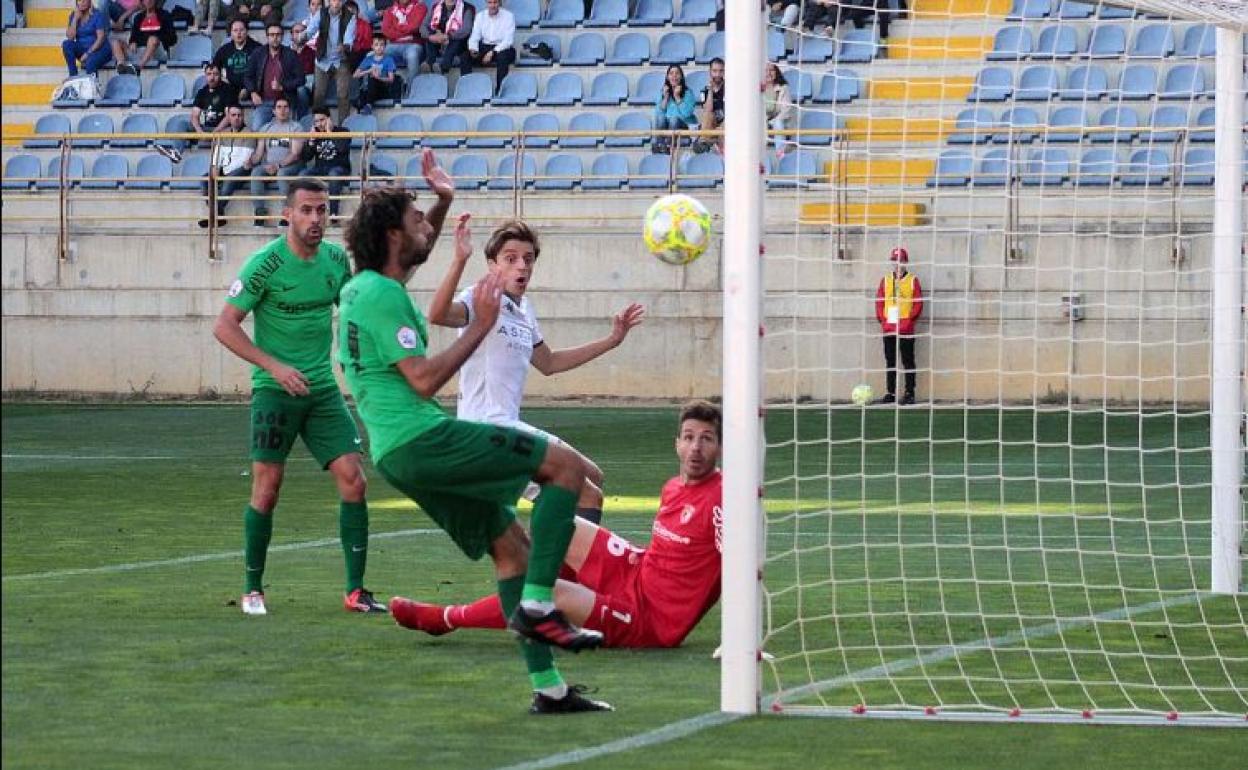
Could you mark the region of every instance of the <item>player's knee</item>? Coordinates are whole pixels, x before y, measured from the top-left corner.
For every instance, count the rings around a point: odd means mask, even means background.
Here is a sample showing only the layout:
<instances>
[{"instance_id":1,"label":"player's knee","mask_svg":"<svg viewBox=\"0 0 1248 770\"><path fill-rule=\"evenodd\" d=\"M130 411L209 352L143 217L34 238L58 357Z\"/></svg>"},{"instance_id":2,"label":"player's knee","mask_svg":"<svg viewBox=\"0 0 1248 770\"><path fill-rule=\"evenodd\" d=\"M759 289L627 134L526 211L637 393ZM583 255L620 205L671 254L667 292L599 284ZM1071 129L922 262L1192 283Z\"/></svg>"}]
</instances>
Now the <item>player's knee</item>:
<instances>
[{"instance_id":1,"label":"player's knee","mask_svg":"<svg viewBox=\"0 0 1248 770\"><path fill-rule=\"evenodd\" d=\"M362 469L358 469L355 473L340 479L339 484L340 497L349 502L358 502L365 499L367 487L367 483Z\"/></svg>"},{"instance_id":2,"label":"player's knee","mask_svg":"<svg viewBox=\"0 0 1248 770\"><path fill-rule=\"evenodd\" d=\"M601 469L592 460L582 457L586 481L599 490L601 496L601 488L603 484L604 475Z\"/></svg>"},{"instance_id":3,"label":"player's knee","mask_svg":"<svg viewBox=\"0 0 1248 770\"><path fill-rule=\"evenodd\" d=\"M275 468L266 464L255 464L252 471L253 479L251 498L251 504L254 509L263 513L271 513L277 506L283 474L280 466Z\"/></svg>"},{"instance_id":4,"label":"player's knee","mask_svg":"<svg viewBox=\"0 0 1248 770\"><path fill-rule=\"evenodd\" d=\"M579 507L595 509L601 509L603 504L604 496L602 489L587 476L578 502Z\"/></svg>"},{"instance_id":5,"label":"player's knee","mask_svg":"<svg viewBox=\"0 0 1248 770\"><path fill-rule=\"evenodd\" d=\"M496 565L496 570L499 575L515 575L524 574L527 569L530 542L527 532L517 523L513 523L502 534L493 541L490 548L491 555Z\"/></svg>"}]
</instances>

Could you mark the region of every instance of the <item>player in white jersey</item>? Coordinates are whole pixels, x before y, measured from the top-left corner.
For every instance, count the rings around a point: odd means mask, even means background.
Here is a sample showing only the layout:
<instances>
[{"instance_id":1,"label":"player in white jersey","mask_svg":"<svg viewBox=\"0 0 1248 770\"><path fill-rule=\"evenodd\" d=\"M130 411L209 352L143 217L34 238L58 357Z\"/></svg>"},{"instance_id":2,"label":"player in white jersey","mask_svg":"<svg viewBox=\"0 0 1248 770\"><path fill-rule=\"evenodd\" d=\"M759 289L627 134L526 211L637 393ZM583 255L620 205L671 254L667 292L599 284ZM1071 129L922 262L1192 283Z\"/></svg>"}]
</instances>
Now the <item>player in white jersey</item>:
<instances>
[{"instance_id":1,"label":"player in white jersey","mask_svg":"<svg viewBox=\"0 0 1248 770\"><path fill-rule=\"evenodd\" d=\"M553 351L543 338L532 304L526 296L540 249L537 234L522 221L508 221L495 230L484 248L488 270L504 279L504 295L499 317L492 331L461 368L457 418L515 427L543 435L549 441L559 438L519 420L519 412L530 365L547 376L576 368L619 346L631 329L641 323L645 312L642 305L633 302L614 316L611 332L603 338L572 348ZM454 258L429 307L428 318L433 324L462 329L471 321L472 288L454 295L472 249L469 214L462 214L456 227ZM602 473L596 464L584 456L586 482L579 499L577 514L596 523L602 518Z\"/></svg>"}]
</instances>

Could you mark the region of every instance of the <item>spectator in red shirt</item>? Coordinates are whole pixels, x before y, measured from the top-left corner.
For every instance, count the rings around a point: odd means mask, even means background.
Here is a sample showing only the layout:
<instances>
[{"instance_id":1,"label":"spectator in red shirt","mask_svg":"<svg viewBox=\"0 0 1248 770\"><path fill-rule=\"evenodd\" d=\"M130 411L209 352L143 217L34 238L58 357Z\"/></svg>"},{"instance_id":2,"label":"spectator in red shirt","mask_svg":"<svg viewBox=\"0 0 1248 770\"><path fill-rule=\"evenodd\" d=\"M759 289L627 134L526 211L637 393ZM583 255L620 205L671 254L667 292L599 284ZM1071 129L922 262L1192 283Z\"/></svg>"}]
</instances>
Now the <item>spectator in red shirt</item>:
<instances>
[{"instance_id":1,"label":"spectator in red shirt","mask_svg":"<svg viewBox=\"0 0 1248 770\"><path fill-rule=\"evenodd\" d=\"M164 9L159 7L158 0L143 0L141 10L132 17L131 33L128 39L128 45L117 38L112 39L112 47L119 74L136 74L156 56L158 46L163 47L166 53L176 45L177 37L171 16ZM141 48L137 65L130 62L129 57Z\"/></svg>"},{"instance_id":2,"label":"spectator in red shirt","mask_svg":"<svg viewBox=\"0 0 1248 770\"><path fill-rule=\"evenodd\" d=\"M423 39L419 33L427 13L427 8L423 0L399 0L385 11L382 20L382 34L389 40L388 53L397 62L406 61L406 82L410 83L418 74L423 51Z\"/></svg>"}]
</instances>

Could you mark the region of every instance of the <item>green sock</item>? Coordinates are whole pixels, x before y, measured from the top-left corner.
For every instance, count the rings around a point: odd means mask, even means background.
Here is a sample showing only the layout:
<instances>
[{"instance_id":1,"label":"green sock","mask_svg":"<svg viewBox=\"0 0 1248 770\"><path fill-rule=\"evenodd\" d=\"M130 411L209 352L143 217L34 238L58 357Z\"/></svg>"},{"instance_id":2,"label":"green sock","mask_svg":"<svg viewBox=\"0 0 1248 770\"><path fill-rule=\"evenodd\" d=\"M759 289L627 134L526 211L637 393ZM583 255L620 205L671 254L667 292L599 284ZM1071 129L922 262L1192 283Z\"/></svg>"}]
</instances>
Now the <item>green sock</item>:
<instances>
[{"instance_id":1,"label":"green sock","mask_svg":"<svg viewBox=\"0 0 1248 770\"><path fill-rule=\"evenodd\" d=\"M244 514L244 540L245 574L244 592L262 591L262 581L268 547L271 539L273 524L273 513L265 514L248 505Z\"/></svg>"},{"instance_id":2,"label":"green sock","mask_svg":"<svg viewBox=\"0 0 1248 770\"><path fill-rule=\"evenodd\" d=\"M552 652L549 646L522 639L520 644L532 685L535 690L556 687L564 682L555 665ZM522 575L497 581L498 592L504 616L509 618L520 601L525 579Z\"/></svg>"},{"instance_id":3,"label":"green sock","mask_svg":"<svg viewBox=\"0 0 1248 770\"><path fill-rule=\"evenodd\" d=\"M546 485L534 506L530 524L532 545L522 600L550 601L554 584L564 559L574 531L573 519L578 495L574 492L555 485Z\"/></svg>"},{"instance_id":4,"label":"green sock","mask_svg":"<svg viewBox=\"0 0 1248 770\"><path fill-rule=\"evenodd\" d=\"M346 593L362 588L367 559L368 535L368 511L366 502L362 501L357 503L342 501L340 505L340 539L346 567Z\"/></svg>"},{"instance_id":5,"label":"green sock","mask_svg":"<svg viewBox=\"0 0 1248 770\"><path fill-rule=\"evenodd\" d=\"M575 515L595 524L600 524L603 512L601 508L578 507L575 512Z\"/></svg>"}]
</instances>

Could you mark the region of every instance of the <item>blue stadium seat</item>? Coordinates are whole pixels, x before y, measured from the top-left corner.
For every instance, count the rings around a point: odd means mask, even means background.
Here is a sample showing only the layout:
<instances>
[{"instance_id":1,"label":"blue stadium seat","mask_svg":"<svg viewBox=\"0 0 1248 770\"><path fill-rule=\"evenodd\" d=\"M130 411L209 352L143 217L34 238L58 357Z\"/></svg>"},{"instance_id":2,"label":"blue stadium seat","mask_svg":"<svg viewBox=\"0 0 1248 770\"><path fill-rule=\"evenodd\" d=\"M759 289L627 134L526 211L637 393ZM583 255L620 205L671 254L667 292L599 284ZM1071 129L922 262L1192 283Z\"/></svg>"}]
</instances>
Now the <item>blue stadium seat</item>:
<instances>
[{"instance_id":1,"label":"blue stadium seat","mask_svg":"<svg viewBox=\"0 0 1248 770\"><path fill-rule=\"evenodd\" d=\"M1185 186L1206 186L1214 184L1215 178L1215 155L1214 150L1206 148L1191 148L1185 153L1181 172L1181 183Z\"/></svg>"},{"instance_id":2,"label":"blue stadium seat","mask_svg":"<svg viewBox=\"0 0 1248 770\"><path fill-rule=\"evenodd\" d=\"M592 28L597 27L615 28L624 24L628 17L628 0L594 0L590 16L584 21L584 26Z\"/></svg>"},{"instance_id":3,"label":"blue stadium seat","mask_svg":"<svg viewBox=\"0 0 1248 770\"><path fill-rule=\"evenodd\" d=\"M823 64L833 57L836 52L835 41L826 38L804 35L799 38L795 51L789 58L790 62L805 64Z\"/></svg>"},{"instance_id":4,"label":"blue stadium seat","mask_svg":"<svg viewBox=\"0 0 1248 770\"><path fill-rule=\"evenodd\" d=\"M607 119L602 113L588 112L573 116L566 129L572 131L594 132L594 136L567 136L560 138L558 143L561 148L594 148L603 141L607 126Z\"/></svg>"},{"instance_id":5,"label":"blue stadium seat","mask_svg":"<svg viewBox=\"0 0 1248 770\"><path fill-rule=\"evenodd\" d=\"M1052 143L1080 142L1085 128L1090 122L1090 118L1085 107L1079 106L1065 106L1054 109L1049 116L1048 124L1049 128L1045 136L1046 141Z\"/></svg>"},{"instance_id":6,"label":"blue stadium seat","mask_svg":"<svg viewBox=\"0 0 1248 770\"><path fill-rule=\"evenodd\" d=\"M634 66L644 64L650 57L650 40L645 34L637 32L628 32L620 35L615 39L611 54L606 60L607 66Z\"/></svg>"},{"instance_id":7,"label":"blue stadium seat","mask_svg":"<svg viewBox=\"0 0 1248 770\"><path fill-rule=\"evenodd\" d=\"M0 20L0 27L7 29L15 27L17 23L17 14L15 5L13 0L3 0L2 9L2 20Z\"/></svg>"},{"instance_id":8,"label":"blue stadium seat","mask_svg":"<svg viewBox=\"0 0 1248 770\"><path fill-rule=\"evenodd\" d=\"M467 148L503 148L511 145L515 128L514 120L510 114L502 112L487 112L478 119L476 127L476 132L507 132L509 136L496 136L484 137L474 136L467 139L466 144Z\"/></svg>"},{"instance_id":9,"label":"blue stadium seat","mask_svg":"<svg viewBox=\"0 0 1248 770\"><path fill-rule=\"evenodd\" d=\"M437 148L455 148L465 141L468 130L468 122L464 115L457 113L443 113L436 116L428 128L432 132L446 132L449 136L433 137L424 137L423 142L424 147Z\"/></svg>"},{"instance_id":10,"label":"blue stadium seat","mask_svg":"<svg viewBox=\"0 0 1248 770\"><path fill-rule=\"evenodd\" d=\"M1058 25L1044 28L1041 32L1031 55L1031 59L1065 59L1073 57L1078 49L1078 42L1075 28L1072 26Z\"/></svg>"},{"instance_id":11,"label":"blue stadium seat","mask_svg":"<svg viewBox=\"0 0 1248 770\"><path fill-rule=\"evenodd\" d=\"M856 73L848 70L833 70L824 75L821 79L819 89L812 98L815 103L843 103L851 101L860 95L860 82Z\"/></svg>"},{"instance_id":12,"label":"blue stadium seat","mask_svg":"<svg viewBox=\"0 0 1248 770\"><path fill-rule=\"evenodd\" d=\"M80 186L84 189L119 189L129 176L129 167L128 162L124 156L117 154L103 154L96 157L89 176L83 179Z\"/></svg>"},{"instance_id":13,"label":"blue stadium seat","mask_svg":"<svg viewBox=\"0 0 1248 770\"><path fill-rule=\"evenodd\" d=\"M1143 26L1135 34L1129 55L1133 58L1162 58L1172 56L1175 51L1175 39L1173 26L1168 24L1154 24Z\"/></svg>"},{"instance_id":14,"label":"blue stadium seat","mask_svg":"<svg viewBox=\"0 0 1248 770\"><path fill-rule=\"evenodd\" d=\"M409 84L406 97L402 101L402 107L431 107L441 105L448 98L448 83L445 75L434 73L416 75Z\"/></svg>"},{"instance_id":15,"label":"blue stadium seat","mask_svg":"<svg viewBox=\"0 0 1248 770\"><path fill-rule=\"evenodd\" d=\"M162 189L173 176L173 165L170 159L158 153L150 153L140 158L135 171L135 178L127 180L125 184L127 189L136 189L157 190Z\"/></svg>"},{"instance_id":16,"label":"blue stadium seat","mask_svg":"<svg viewBox=\"0 0 1248 770\"><path fill-rule=\"evenodd\" d=\"M1101 3L1097 14L1100 19L1132 19L1135 15L1134 10L1121 6L1110 5L1105 3Z\"/></svg>"},{"instance_id":17,"label":"blue stadium seat","mask_svg":"<svg viewBox=\"0 0 1248 770\"><path fill-rule=\"evenodd\" d=\"M590 94L582 101L586 105L617 105L623 103L628 97L628 78L620 72L602 72L596 76L591 85Z\"/></svg>"},{"instance_id":18,"label":"blue stadium seat","mask_svg":"<svg viewBox=\"0 0 1248 770\"><path fill-rule=\"evenodd\" d=\"M549 0L545 15L538 24L543 28L573 28L582 22L584 17L584 5L582 0Z\"/></svg>"},{"instance_id":19,"label":"blue stadium seat","mask_svg":"<svg viewBox=\"0 0 1248 770\"><path fill-rule=\"evenodd\" d=\"M137 75L115 75L106 81L103 94L96 101L96 107L110 107L123 108L133 106L141 97L142 83Z\"/></svg>"},{"instance_id":20,"label":"blue stadium seat","mask_svg":"<svg viewBox=\"0 0 1248 770\"><path fill-rule=\"evenodd\" d=\"M516 67L549 67L561 61L562 57L562 44L560 36L554 33L541 33L531 35L525 40L523 46L519 47ZM542 43L546 44L551 49L551 59L546 59L527 53L526 48L530 46L535 46Z\"/></svg>"},{"instance_id":21,"label":"blue stadium seat","mask_svg":"<svg viewBox=\"0 0 1248 770\"><path fill-rule=\"evenodd\" d=\"M579 75L573 72L557 72L547 80L545 92L535 103L540 106L570 106L583 98L582 81Z\"/></svg>"},{"instance_id":22,"label":"blue stadium seat","mask_svg":"<svg viewBox=\"0 0 1248 770\"><path fill-rule=\"evenodd\" d=\"M926 185L930 187L939 187L946 186L965 187L969 182L973 165L973 158L969 150L946 150L938 157L933 177L927 180Z\"/></svg>"},{"instance_id":23,"label":"blue stadium seat","mask_svg":"<svg viewBox=\"0 0 1248 770\"><path fill-rule=\"evenodd\" d=\"M36 156L29 154L19 154L10 157L5 165L2 189L7 190L30 190L34 184L36 179L42 176L40 162Z\"/></svg>"},{"instance_id":24,"label":"blue stadium seat","mask_svg":"<svg viewBox=\"0 0 1248 770\"><path fill-rule=\"evenodd\" d=\"M1011 72L1004 67L991 66L983 69L977 74L975 83L968 97L968 101L995 102L1004 101L1011 96L1013 89L1013 78Z\"/></svg>"},{"instance_id":25,"label":"blue stadium seat","mask_svg":"<svg viewBox=\"0 0 1248 770\"><path fill-rule=\"evenodd\" d=\"M766 33L765 43L766 47L766 56L769 61L778 62L786 59L787 53L786 43L784 35L779 30L773 29L768 29Z\"/></svg>"},{"instance_id":26,"label":"blue stadium seat","mask_svg":"<svg viewBox=\"0 0 1248 770\"><path fill-rule=\"evenodd\" d=\"M92 113L82 117L78 124L75 134L113 134L115 130L113 119L110 115L101 113ZM75 138L72 142L73 146L81 148L102 148L107 140L103 139L81 139Z\"/></svg>"},{"instance_id":27,"label":"blue stadium seat","mask_svg":"<svg viewBox=\"0 0 1248 770\"><path fill-rule=\"evenodd\" d=\"M566 56L561 59L561 65L566 66L596 66L604 61L606 57L606 45L605 38L598 32L583 32L572 39Z\"/></svg>"},{"instance_id":28,"label":"blue stadium seat","mask_svg":"<svg viewBox=\"0 0 1248 770\"><path fill-rule=\"evenodd\" d=\"M1162 99L1181 99L1188 100L1212 95L1212 89L1206 86L1204 74L1200 67L1195 64L1180 64L1167 71L1163 85L1158 95Z\"/></svg>"},{"instance_id":29,"label":"blue stadium seat","mask_svg":"<svg viewBox=\"0 0 1248 770\"><path fill-rule=\"evenodd\" d=\"M670 165L671 159L669 155L663 154L650 154L642 157L635 174L630 174L628 184L631 189L666 189L670 186L671 169Z\"/></svg>"},{"instance_id":30,"label":"blue stadium seat","mask_svg":"<svg viewBox=\"0 0 1248 770\"><path fill-rule=\"evenodd\" d=\"M1169 152L1159 149L1142 149L1132 152L1126 164L1120 167L1119 176L1121 184L1129 186L1150 186L1163 185L1171 177L1171 164Z\"/></svg>"},{"instance_id":31,"label":"blue stadium seat","mask_svg":"<svg viewBox=\"0 0 1248 770\"><path fill-rule=\"evenodd\" d=\"M1090 34L1086 55L1090 58L1120 58L1125 51L1126 43L1126 33L1124 27L1115 25L1101 25L1094 28Z\"/></svg>"},{"instance_id":32,"label":"blue stadium seat","mask_svg":"<svg viewBox=\"0 0 1248 770\"><path fill-rule=\"evenodd\" d=\"M1108 76L1104 68L1097 65L1079 65L1068 71L1065 87L1058 92L1059 98L1063 100L1083 101L1098 100L1104 97L1109 91Z\"/></svg>"},{"instance_id":33,"label":"blue stadium seat","mask_svg":"<svg viewBox=\"0 0 1248 770\"><path fill-rule=\"evenodd\" d=\"M632 136L609 136L605 138L604 147L643 147L650 139L649 133L652 128L652 122L649 114L644 112L627 112L617 116L612 131L621 131L645 132L646 133Z\"/></svg>"},{"instance_id":34,"label":"blue stadium seat","mask_svg":"<svg viewBox=\"0 0 1248 770\"><path fill-rule=\"evenodd\" d=\"M673 20L673 9L672 0L637 0L634 12L627 25L631 27L657 27L666 25Z\"/></svg>"},{"instance_id":35,"label":"blue stadium seat","mask_svg":"<svg viewBox=\"0 0 1248 770\"><path fill-rule=\"evenodd\" d=\"M492 104L496 106L526 106L537 100L538 84L536 75L526 72L510 72L500 85L498 94L493 97Z\"/></svg>"},{"instance_id":36,"label":"blue stadium seat","mask_svg":"<svg viewBox=\"0 0 1248 770\"><path fill-rule=\"evenodd\" d=\"M1014 99L1021 101L1047 101L1054 98L1060 87L1060 79L1056 69L1050 65L1034 65L1023 70L1017 87L1014 91Z\"/></svg>"},{"instance_id":37,"label":"blue stadium seat","mask_svg":"<svg viewBox=\"0 0 1248 770\"><path fill-rule=\"evenodd\" d=\"M151 135L159 132L159 125L155 116L148 113L132 113L125 116L118 136L110 141L110 145L115 148L133 148L146 147L153 140L146 138L136 138L132 135ZM125 135L131 135L128 139Z\"/></svg>"},{"instance_id":38,"label":"blue stadium seat","mask_svg":"<svg viewBox=\"0 0 1248 770\"><path fill-rule=\"evenodd\" d=\"M1117 172L1117 163L1115 151L1108 149L1100 148L1087 150L1080 160L1077 174L1072 180L1076 186L1110 186Z\"/></svg>"},{"instance_id":39,"label":"blue stadium seat","mask_svg":"<svg viewBox=\"0 0 1248 770\"><path fill-rule=\"evenodd\" d=\"M789 86L792 99L797 103L804 103L810 101L813 97L813 77L811 73L794 68L783 70L784 77Z\"/></svg>"},{"instance_id":40,"label":"blue stadium seat","mask_svg":"<svg viewBox=\"0 0 1248 770\"><path fill-rule=\"evenodd\" d=\"M1211 142L1215 141L1214 131L1215 121L1215 106L1209 106L1202 109L1198 115L1195 125L1203 130L1192 131L1188 139L1193 142Z\"/></svg>"},{"instance_id":41,"label":"blue stadium seat","mask_svg":"<svg viewBox=\"0 0 1248 770\"><path fill-rule=\"evenodd\" d=\"M700 96L709 82L709 71L705 70L695 70L686 73L686 85L696 98L700 98Z\"/></svg>"},{"instance_id":42,"label":"blue stadium seat","mask_svg":"<svg viewBox=\"0 0 1248 770\"><path fill-rule=\"evenodd\" d=\"M867 63L873 61L879 53L880 47L878 35L876 28L872 26L860 30L852 29L844 32L836 51L835 58L838 63Z\"/></svg>"},{"instance_id":43,"label":"blue stadium seat","mask_svg":"<svg viewBox=\"0 0 1248 770\"><path fill-rule=\"evenodd\" d=\"M149 88L147 97L138 99L138 107L171 108L181 105L186 98L186 83L182 75L177 73L162 73L156 77Z\"/></svg>"},{"instance_id":44,"label":"blue stadium seat","mask_svg":"<svg viewBox=\"0 0 1248 770\"><path fill-rule=\"evenodd\" d=\"M541 12L539 0L508 0L506 7L513 14L517 29L527 29L532 27L540 20ZM485 10L483 2L478 10L482 14Z\"/></svg>"},{"instance_id":45,"label":"blue stadium seat","mask_svg":"<svg viewBox=\"0 0 1248 770\"><path fill-rule=\"evenodd\" d=\"M189 114L181 113L170 116L166 121L163 133L170 134L187 134L193 131L190 121ZM157 145L173 148L184 152L189 142L184 139L165 138L156 141Z\"/></svg>"},{"instance_id":46,"label":"blue stadium seat","mask_svg":"<svg viewBox=\"0 0 1248 770\"><path fill-rule=\"evenodd\" d=\"M694 59L696 55L696 45L693 37L690 33L681 31L674 31L665 34L660 38L657 52L651 57L651 63L657 65L685 65Z\"/></svg>"},{"instance_id":47,"label":"blue stadium seat","mask_svg":"<svg viewBox=\"0 0 1248 770\"><path fill-rule=\"evenodd\" d=\"M564 153L560 153L549 156L546 161L542 178L535 181L534 188L545 190L570 190L580 183L583 176L583 166L580 156Z\"/></svg>"},{"instance_id":48,"label":"blue stadium seat","mask_svg":"<svg viewBox=\"0 0 1248 770\"><path fill-rule=\"evenodd\" d=\"M723 181L724 169L722 156L713 152L700 153L702 154L684 155L687 160L677 180L677 189L714 189Z\"/></svg>"},{"instance_id":49,"label":"blue stadium seat","mask_svg":"<svg viewBox=\"0 0 1248 770\"><path fill-rule=\"evenodd\" d=\"M61 188L61 177L62 159L59 155L50 159L43 179L35 183L36 189L42 189L53 190ZM69 155L66 170L66 181L69 187L74 187L79 185L85 176L85 162L81 155Z\"/></svg>"},{"instance_id":50,"label":"blue stadium seat","mask_svg":"<svg viewBox=\"0 0 1248 770\"><path fill-rule=\"evenodd\" d=\"M994 187L1007 185L1011 177L1011 163L1008 149L994 149L986 153L979 161L971 180L973 186Z\"/></svg>"},{"instance_id":51,"label":"blue stadium seat","mask_svg":"<svg viewBox=\"0 0 1248 770\"><path fill-rule=\"evenodd\" d=\"M410 112L397 112L390 119L384 130L391 132L420 132L424 130L423 120L420 115ZM379 149L392 149L409 150L413 148L420 139L414 137L384 137L377 140L374 146Z\"/></svg>"},{"instance_id":52,"label":"blue stadium seat","mask_svg":"<svg viewBox=\"0 0 1248 770\"><path fill-rule=\"evenodd\" d=\"M1139 118L1134 108L1126 106L1114 106L1106 109L1101 115L1095 126L1102 130L1091 133L1090 138L1091 142L1130 142L1138 134Z\"/></svg>"},{"instance_id":53,"label":"blue stadium seat","mask_svg":"<svg viewBox=\"0 0 1248 770\"><path fill-rule=\"evenodd\" d=\"M986 58L991 61L1000 61L1015 60L1026 58L1034 48L1033 34L1029 28L1022 26L1010 26L1001 28L994 37L993 48L986 54Z\"/></svg>"},{"instance_id":54,"label":"blue stadium seat","mask_svg":"<svg viewBox=\"0 0 1248 770\"><path fill-rule=\"evenodd\" d=\"M656 70L644 73L638 80L634 91L628 103L633 106L651 106L657 103L665 72Z\"/></svg>"},{"instance_id":55,"label":"blue stadium seat","mask_svg":"<svg viewBox=\"0 0 1248 770\"><path fill-rule=\"evenodd\" d=\"M1036 110L1030 107L1016 106L1006 110L1001 114L997 129L994 133L992 139L993 143L1031 143L1038 135L1042 123Z\"/></svg>"},{"instance_id":56,"label":"blue stadium seat","mask_svg":"<svg viewBox=\"0 0 1248 770\"><path fill-rule=\"evenodd\" d=\"M478 190L485 184L489 177L489 164L486 156L473 154L463 154L456 157L452 164L451 173L457 190Z\"/></svg>"},{"instance_id":57,"label":"blue stadium seat","mask_svg":"<svg viewBox=\"0 0 1248 770\"><path fill-rule=\"evenodd\" d=\"M629 165L627 157L618 153L608 153L595 157L589 174L582 179L582 189L615 190L620 189L626 184L629 172Z\"/></svg>"},{"instance_id":58,"label":"blue stadium seat","mask_svg":"<svg viewBox=\"0 0 1248 770\"><path fill-rule=\"evenodd\" d=\"M379 131L379 122L377 116L372 114L366 115L355 113L347 117L342 126L352 133L351 146L354 150L363 148L365 139L363 134Z\"/></svg>"},{"instance_id":59,"label":"blue stadium seat","mask_svg":"<svg viewBox=\"0 0 1248 770\"><path fill-rule=\"evenodd\" d=\"M1216 30L1212 25L1204 24L1199 24L1188 28L1184 33L1183 40L1178 53L1180 57L1193 58L1213 57L1216 53Z\"/></svg>"},{"instance_id":60,"label":"blue stadium seat","mask_svg":"<svg viewBox=\"0 0 1248 770\"><path fill-rule=\"evenodd\" d=\"M423 176L421 155L419 153L409 157L406 163L402 177L403 184L407 189L416 190L428 190L429 186ZM463 185L467 185L467 176L463 181L455 171L455 163L466 157L481 157L479 156L471 156L457 155L451 167L451 173L456 189L472 189Z\"/></svg>"},{"instance_id":61,"label":"blue stadium seat","mask_svg":"<svg viewBox=\"0 0 1248 770\"><path fill-rule=\"evenodd\" d=\"M59 114L44 114L37 119L33 132L35 138L26 139L23 143L24 148L55 148L60 146L60 141L56 139L44 138L36 138L40 136L65 135L72 133L70 121L66 116Z\"/></svg>"},{"instance_id":62,"label":"blue stadium seat","mask_svg":"<svg viewBox=\"0 0 1248 770\"><path fill-rule=\"evenodd\" d=\"M1044 148L1032 150L1024 164L1020 179L1023 186L1059 186L1070 177L1070 159L1066 150L1059 148Z\"/></svg>"},{"instance_id":63,"label":"blue stadium seat","mask_svg":"<svg viewBox=\"0 0 1248 770\"><path fill-rule=\"evenodd\" d=\"M456 87L454 96L447 100L447 106L458 107L482 107L490 100L493 93L493 77L491 73L483 72L472 72L459 78Z\"/></svg>"},{"instance_id":64,"label":"blue stadium seat","mask_svg":"<svg viewBox=\"0 0 1248 770\"><path fill-rule=\"evenodd\" d=\"M725 33L722 31L715 31L706 37L703 43L702 51L696 58L696 63L702 65L708 65L713 58L725 58Z\"/></svg>"},{"instance_id":65,"label":"blue stadium seat","mask_svg":"<svg viewBox=\"0 0 1248 770\"><path fill-rule=\"evenodd\" d=\"M1124 68L1120 76L1119 87L1116 93L1117 98L1125 100L1140 100L1151 99L1157 94L1157 70L1150 64L1131 64Z\"/></svg>"},{"instance_id":66,"label":"blue stadium seat","mask_svg":"<svg viewBox=\"0 0 1248 770\"><path fill-rule=\"evenodd\" d=\"M715 19L717 8L716 0L682 0L681 8L672 23L676 26L695 26L700 27L706 25Z\"/></svg>"},{"instance_id":67,"label":"blue stadium seat","mask_svg":"<svg viewBox=\"0 0 1248 770\"><path fill-rule=\"evenodd\" d=\"M797 128L802 132L816 132L811 134L799 133L794 138L800 144L806 146L829 146L836 137L835 130L842 127L842 121L833 113L821 110L810 109L801 111Z\"/></svg>"},{"instance_id":68,"label":"blue stadium seat","mask_svg":"<svg viewBox=\"0 0 1248 770\"><path fill-rule=\"evenodd\" d=\"M1014 0L1011 9L1005 18L1010 21L1045 18L1049 16L1051 11L1051 0Z\"/></svg>"},{"instance_id":69,"label":"blue stadium seat","mask_svg":"<svg viewBox=\"0 0 1248 770\"><path fill-rule=\"evenodd\" d=\"M186 35L181 37L170 53L167 66L173 68L201 68L213 58L212 38L200 35Z\"/></svg>"},{"instance_id":70,"label":"blue stadium seat","mask_svg":"<svg viewBox=\"0 0 1248 770\"><path fill-rule=\"evenodd\" d=\"M1188 110L1184 107L1168 105L1156 107L1152 112L1149 123L1149 133L1141 133L1141 140L1156 143L1174 142L1179 140L1182 130L1188 126Z\"/></svg>"},{"instance_id":71,"label":"blue stadium seat","mask_svg":"<svg viewBox=\"0 0 1248 770\"><path fill-rule=\"evenodd\" d=\"M525 154L519 168L519 177L517 181L517 169L515 156L511 155L504 156L500 161L495 173L489 180L486 185L489 190L510 190L532 186L534 179L537 175L536 164L532 155Z\"/></svg>"},{"instance_id":72,"label":"blue stadium seat","mask_svg":"<svg viewBox=\"0 0 1248 770\"><path fill-rule=\"evenodd\" d=\"M558 132L560 128L559 120L554 114L545 112L531 114L525 118L522 124L522 130L525 135L525 147L531 149L549 148L555 144L555 138L552 132Z\"/></svg>"},{"instance_id":73,"label":"blue stadium seat","mask_svg":"<svg viewBox=\"0 0 1248 770\"><path fill-rule=\"evenodd\" d=\"M366 186L373 187L387 184L399 176L399 169L398 162L393 156L383 153L373 153L370 157L367 172L367 181L362 184ZM349 185L350 189L359 190L361 186L360 180L353 180Z\"/></svg>"},{"instance_id":74,"label":"blue stadium seat","mask_svg":"<svg viewBox=\"0 0 1248 770\"><path fill-rule=\"evenodd\" d=\"M955 120L956 132L950 135L948 141L952 144L977 144L989 141L997 124L996 120L992 112L985 108L977 107L965 109L958 113Z\"/></svg>"},{"instance_id":75,"label":"blue stadium seat","mask_svg":"<svg viewBox=\"0 0 1248 770\"><path fill-rule=\"evenodd\" d=\"M1076 0L1061 0L1058 12L1057 17L1063 19L1086 19L1092 16L1094 9L1093 3Z\"/></svg>"},{"instance_id":76,"label":"blue stadium seat","mask_svg":"<svg viewBox=\"0 0 1248 770\"><path fill-rule=\"evenodd\" d=\"M209 172L210 156L206 151L186 154L181 163L176 166L178 175L171 179L169 184L170 190L187 190L200 191L205 177Z\"/></svg>"},{"instance_id":77,"label":"blue stadium seat","mask_svg":"<svg viewBox=\"0 0 1248 770\"><path fill-rule=\"evenodd\" d=\"M786 153L766 182L767 188L806 188L818 175L818 164L816 152L800 150Z\"/></svg>"}]
</instances>

